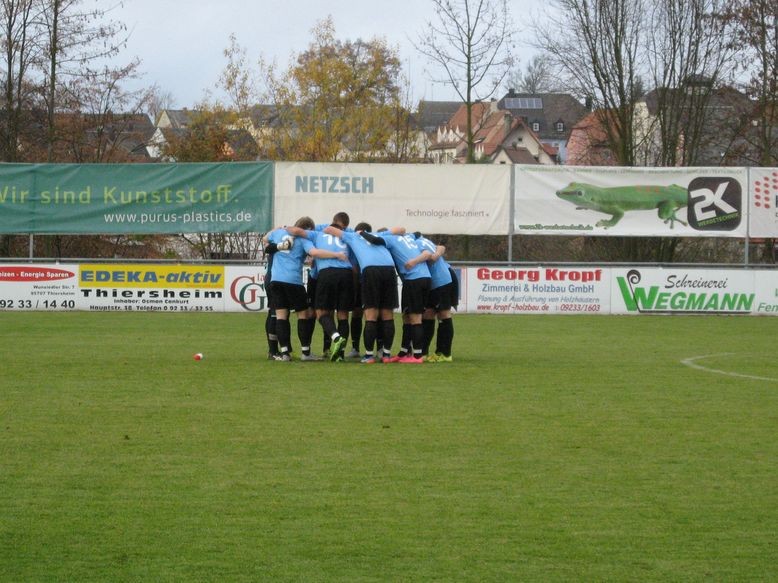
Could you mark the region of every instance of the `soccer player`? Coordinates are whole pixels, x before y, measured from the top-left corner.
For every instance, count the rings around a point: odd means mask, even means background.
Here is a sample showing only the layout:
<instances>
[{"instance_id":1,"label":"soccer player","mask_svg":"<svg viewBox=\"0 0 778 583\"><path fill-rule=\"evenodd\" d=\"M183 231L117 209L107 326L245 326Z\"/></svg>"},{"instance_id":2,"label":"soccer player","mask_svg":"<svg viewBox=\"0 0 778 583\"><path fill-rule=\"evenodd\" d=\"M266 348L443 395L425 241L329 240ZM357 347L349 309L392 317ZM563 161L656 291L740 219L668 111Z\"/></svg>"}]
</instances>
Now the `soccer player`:
<instances>
[{"instance_id":1,"label":"soccer player","mask_svg":"<svg viewBox=\"0 0 778 583\"><path fill-rule=\"evenodd\" d=\"M420 248L412 234L405 234L405 228L396 227L392 229L380 231L375 235L363 232L362 236L373 244L386 246L390 252L402 281L402 294L401 303L403 323L403 331L401 351L394 360L402 363L419 364L423 362L422 355L424 337L422 318L428 298L431 282L430 272L426 262L432 255L428 250Z\"/></svg>"},{"instance_id":2,"label":"soccer player","mask_svg":"<svg viewBox=\"0 0 778 583\"><path fill-rule=\"evenodd\" d=\"M364 355L360 362L370 364L377 362L374 348L380 319L383 344L380 357L384 363L391 360L391 348L395 333L393 316L393 312L398 306L397 282L394 261L386 246L373 244L359 234L372 230L368 223L360 223L355 228L355 232L348 232L331 225L323 231L340 238L349 248L359 264L362 280L362 303L364 319Z\"/></svg>"},{"instance_id":3,"label":"soccer player","mask_svg":"<svg viewBox=\"0 0 778 583\"><path fill-rule=\"evenodd\" d=\"M452 346L454 335L454 329L452 315L452 309L458 305L458 280L455 273L443 256L445 252L445 246L437 245L417 231L414 235L421 247L433 253L428 262L431 278L431 289L422 322L424 333L424 345L423 354L427 362L452 362ZM437 316L438 324L435 354L428 354L430 345L435 334L435 320Z\"/></svg>"},{"instance_id":4,"label":"soccer player","mask_svg":"<svg viewBox=\"0 0 778 583\"><path fill-rule=\"evenodd\" d=\"M338 320L337 325L338 334L348 339L350 331L353 339L353 350L345 357L350 358L359 358L360 354L358 350L361 331L361 311L358 293L358 289L355 289L352 313L352 323L349 329L348 318L348 312L337 311ZM345 231L349 230L350 218L347 212L342 211L335 213L330 223L315 225L315 231L321 231L331 224ZM308 291L311 305L315 305L315 288L318 271L315 263L309 272ZM327 358L331 358L331 338L324 329L323 343L323 353ZM358 282L358 268L354 264L353 269L354 288Z\"/></svg>"},{"instance_id":5,"label":"soccer player","mask_svg":"<svg viewBox=\"0 0 778 583\"><path fill-rule=\"evenodd\" d=\"M268 359L272 360L279 353L278 346L278 340L276 332L276 316L274 308L270 307L272 305L271 294L269 283L271 278L273 256L279 249L277 244L268 242L264 247L263 251L267 259L265 278L265 290L268 303L268 313L265 322L265 331L268 344ZM290 240L283 243L283 250L290 249L292 241Z\"/></svg>"},{"instance_id":6,"label":"soccer player","mask_svg":"<svg viewBox=\"0 0 778 583\"><path fill-rule=\"evenodd\" d=\"M275 361L291 361L291 331L289 321L289 315L292 310L298 314L298 337L301 344L302 360L315 360L310 351L310 344L313 331L312 323L308 309L307 292L302 283L302 274L303 264L306 256L346 260L346 254L342 252L334 252L315 248L311 242L303 238L293 238L284 227L273 231L266 236L268 243L283 244L288 241L292 241L291 246L288 250L278 251L274 257L270 280L270 296L276 315L276 324L279 347L279 354L274 357ZM301 217L294 226L304 229L313 229L315 223L308 217Z\"/></svg>"},{"instance_id":7,"label":"soccer player","mask_svg":"<svg viewBox=\"0 0 778 583\"><path fill-rule=\"evenodd\" d=\"M329 258L318 258L314 260L317 274L314 301L316 315L326 334L332 341L330 360L335 361L344 360L344 348L347 343L349 330L348 313L353 307L354 294L352 265L348 258L348 247L337 237L319 230L307 230L291 227L286 230L296 237L304 237L313 243L316 248L341 253L347 253L347 260ZM335 312L338 318L337 329L333 318Z\"/></svg>"}]
</instances>

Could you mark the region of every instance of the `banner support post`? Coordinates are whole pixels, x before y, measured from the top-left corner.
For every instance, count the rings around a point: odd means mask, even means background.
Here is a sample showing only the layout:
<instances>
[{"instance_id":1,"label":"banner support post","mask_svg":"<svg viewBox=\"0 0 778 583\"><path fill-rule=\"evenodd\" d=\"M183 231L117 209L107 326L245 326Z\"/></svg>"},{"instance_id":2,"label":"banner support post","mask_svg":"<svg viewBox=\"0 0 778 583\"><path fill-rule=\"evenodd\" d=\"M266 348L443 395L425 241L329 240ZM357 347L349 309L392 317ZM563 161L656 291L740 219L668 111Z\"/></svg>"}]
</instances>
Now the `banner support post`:
<instances>
[{"instance_id":1,"label":"banner support post","mask_svg":"<svg viewBox=\"0 0 778 583\"><path fill-rule=\"evenodd\" d=\"M509 185L509 211L508 240L508 262L512 264L513 258L513 242L514 226L515 198L514 194L515 186L516 165L511 166Z\"/></svg>"},{"instance_id":2,"label":"banner support post","mask_svg":"<svg viewBox=\"0 0 778 583\"><path fill-rule=\"evenodd\" d=\"M746 225L746 233L744 243L745 247L744 252L744 265L748 267L749 261L750 233L750 224L751 184L751 167L746 168L747 176L747 182L748 188L746 189L747 195L746 207L749 211L747 215L748 219Z\"/></svg>"}]
</instances>

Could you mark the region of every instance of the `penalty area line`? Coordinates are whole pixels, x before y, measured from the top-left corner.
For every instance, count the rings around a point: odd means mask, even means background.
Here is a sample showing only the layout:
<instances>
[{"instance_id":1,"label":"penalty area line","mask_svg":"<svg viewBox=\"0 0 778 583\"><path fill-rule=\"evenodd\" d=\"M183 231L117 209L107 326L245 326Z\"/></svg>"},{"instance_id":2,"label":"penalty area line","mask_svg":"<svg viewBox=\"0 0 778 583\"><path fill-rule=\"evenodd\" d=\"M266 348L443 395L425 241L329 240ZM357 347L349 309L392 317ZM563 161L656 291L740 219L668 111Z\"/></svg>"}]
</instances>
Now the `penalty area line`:
<instances>
[{"instance_id":1,"label":"penalty area line","mask_svg":"<svg viewBox=\"0 0 778 583\"><path fill-rule=\"evenodd\" d=\"M697 356L680 360L680 363L691 368L711 373L720 374L729 376L756 380L778 382L778 378L764 377L716 369L699 364L695 361L716 357L729 356L735 353L721 353L717 354L713 354Z\"/></svg>"}]
</instances>

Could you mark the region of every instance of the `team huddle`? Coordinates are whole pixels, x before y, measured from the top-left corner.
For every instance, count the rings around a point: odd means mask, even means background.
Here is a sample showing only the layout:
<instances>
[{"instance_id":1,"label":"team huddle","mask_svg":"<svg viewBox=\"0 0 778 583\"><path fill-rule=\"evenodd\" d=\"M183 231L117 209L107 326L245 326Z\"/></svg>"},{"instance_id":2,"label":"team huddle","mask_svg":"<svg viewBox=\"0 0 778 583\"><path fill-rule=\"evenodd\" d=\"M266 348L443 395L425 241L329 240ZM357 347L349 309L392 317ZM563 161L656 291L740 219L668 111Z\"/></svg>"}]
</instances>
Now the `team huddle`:
<instances>
[{"instance_id":1,"label":"team huddle","mask_svg":"<svg viewBox=\"0 0 778 583\"><path fill-rule=\"evenodd\" d=\"M265 235L263 241L268 261L265 280L269 306L266 328L270 359L289 362L292 358L290 314L293 310L297 315L297 332L302 361L323 360L310 351L317 320L324 332L323 355L333 362L358 357L363 364L394 363L452 362L451 352L454 333L452 313L458 302L458 279L443 256L445 249L418 233L406 233L403 227L373 231L371 225L363 222L350 229L348 213L338 212L329 224L316 225L310 217L299 218L294 226L277 228ZM391 349L395 338L394 310L402 308L402 329L400 349L394 356ZM303 284L303 269L309 256L312 261L306 288ZM438 321L435 351L431 352L430 348ZM401 297L398 297L397 275L402 282ZM351 351L345 353L351 338ZM364 352L359 350L361 336Z\"/></svg>"}]
</instances>

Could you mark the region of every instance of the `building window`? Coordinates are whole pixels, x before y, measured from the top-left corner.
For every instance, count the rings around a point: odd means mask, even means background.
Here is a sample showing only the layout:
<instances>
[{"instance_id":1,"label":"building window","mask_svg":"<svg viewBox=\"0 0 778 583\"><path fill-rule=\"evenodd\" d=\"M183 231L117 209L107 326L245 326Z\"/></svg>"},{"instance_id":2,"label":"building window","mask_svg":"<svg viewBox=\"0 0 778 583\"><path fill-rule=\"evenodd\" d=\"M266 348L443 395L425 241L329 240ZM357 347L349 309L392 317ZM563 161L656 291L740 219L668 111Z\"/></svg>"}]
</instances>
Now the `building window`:
<instances>
[{"instance_id":1,"label":"building window","mask_svg":"<svg viewBox=\"0 0 778 583\"><path fill-rule=\"evenodd\" d=\"M559 132L563 132L565 129L564 122L560 121L559 120L556 124L556 131Z\"/></svg>"},{"instance_id":2,"label":"building window","mask_svg":"<svg viewBox=\"0 0 778 583\"><path fill-rule=\"evenodd\" d=\"M540 130L540 123L538 122L533 122L532 125L532 130L535 132L539 132Z\"/></svg>"}]
</instances>

